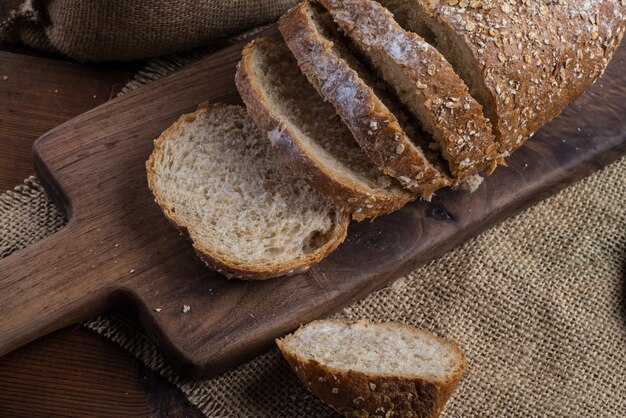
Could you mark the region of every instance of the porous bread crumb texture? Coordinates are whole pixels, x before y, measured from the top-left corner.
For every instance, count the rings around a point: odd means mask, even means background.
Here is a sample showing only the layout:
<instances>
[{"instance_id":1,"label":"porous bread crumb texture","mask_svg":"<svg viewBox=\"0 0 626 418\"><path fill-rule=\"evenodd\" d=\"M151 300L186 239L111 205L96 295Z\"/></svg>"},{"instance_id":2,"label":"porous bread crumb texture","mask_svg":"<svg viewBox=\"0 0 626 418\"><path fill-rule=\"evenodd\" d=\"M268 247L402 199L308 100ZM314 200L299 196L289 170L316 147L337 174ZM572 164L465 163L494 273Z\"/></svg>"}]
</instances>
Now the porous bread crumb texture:
<instances>
[{"instance_id":1,"label":"porous bread crumb texture","mask_svg":"<svg viewBox=\"0 0 626 418\"><path fill-rule=\"evenodd\" d=\"M277 154L296 175L304 179L317 190L324 194L341 208L352 213L352 217L357 220L372 218L398 209L416 197L407 191L394 179L382 173L359 146L347 128L341 121L331 105L323 100L301 72L293 56L283 41L275 39L259 38L246 47L236 76L237 86L250 114L259 126L266 130Z\"/></svg>"},{"instance_id":2,"label":"porous bread crumb texture","mask_svg":"<svg viewBox=\"0 0 626 418\"><path fill-rule=\"evenodd\" d=\"M394 101L392 95L386 91L384 86L354 54L348 39L341 35L328 12L319 6L305 1L285 14L280 20L279 25L285 41L296 58L303 73L320 94L331 103L358 143L383 172L399 180L403 186L427 198L436 190L449 184L448 176L442 171L437 157L430 161L418 144L427 146L425 135L413 122ZM412 137L408 136L405 127L411 131Z\"/></svg>"},{"instance_id":3,"label":"porous bread crumb texture","mask_svg":"<svg viewBox=\"0 0 626 418\"><path fill-rule=\"evenodd\" d=\"M270 144L264 133L255 126L243 108L237 106L215 105L183 117L157 140L154 152L147 164L151 189L168 217L182 229L187 230L197 250L226 269L225 274L229 269L272 276L317 260L320 252L325 253L335 248L345 235L348 221L331 203L301 180L292 175L272 153Z\"/></svg>"},{"instance_id":4,"label":"porous bread crumb texture","mask_svg":"<svg viewBox=\"0 0 626 418\"><path fill-rule=\"evenodd\" d=\"M317 156L334 171L340 171L354 182L366 183L369 188L386 187L390 186L390 179L382 174L359 147L350 133L341 122L333 108L322 100L299 70L296 62L286 47L275 42L276 48L260 48L255 50L254 69L257 77L275 111L292 126L301 137L312 138L305 144L312 149L311 154Z\"/></svg>"},{"instance_id":5,"label":"porous bread crumb texture","mask_svg":"<svg viewBox=\"0 0 626 418\"><path fill-rule=\"evenodd\" d=\"M465 356L455 342L443 340L426 331L405 324L393 323L374 324L364 321L354 323L340 320L313 321L292 334L276 341L285 358L304 385L323 401L348 417L388 417L392 416L433 418L440 416L466 368Z\"/></svg>"},{"instance_id":6,"label":"porous bread crumb texture","mask_svg":"<svg viewBox=\"0 0 626 418\"><path fill-rule=\"evenodd\" d=\"M399 375L445 377L454 372L461 366L462 360L452 346L444 343L439 339L428 333L408 326L378 325L367 323L350 324L339 322L319 321L302 328L287 340L287 348L308 359L314 360L333 368L383 375L395 376Z\"/></svg>"},{"instance_id":7,"label":"porous bread crumb texture","mask_svg":"<svg viewBox=\"0 0 626 418\"><path fill-rule=\"evenodd\" d=\"M603 72L623 37L626 23L626 3L622 0L591 1L587 0L494 1L450 0L433 1L425 0L380 0L393 11L402 25L425 36L431 36L438 48L451 63L471 88L473 94L481 102L492 122L501 153L505 155L512 153L540 128L554 118L573 100L585 91Z\"/></svg>"},{"instance_id":8,"label":"porous bread crumb texture","mask_svg":"<svg viewBox=\"0 0 626 418\"><path fill-rule=\"evenodd\" d=\"M392 14L378 3L370 0L321 0L322 4L328 8L337 24L345 31L386 81L393 87L399 98L421 122L425 130L436 139L454 177L459 181L495 164L497 156L491 125L484 115L482 108L470 94L468 88L451 66L438 51L418 35L405 31L394 21Z\"/></svg>"}]
</instances>

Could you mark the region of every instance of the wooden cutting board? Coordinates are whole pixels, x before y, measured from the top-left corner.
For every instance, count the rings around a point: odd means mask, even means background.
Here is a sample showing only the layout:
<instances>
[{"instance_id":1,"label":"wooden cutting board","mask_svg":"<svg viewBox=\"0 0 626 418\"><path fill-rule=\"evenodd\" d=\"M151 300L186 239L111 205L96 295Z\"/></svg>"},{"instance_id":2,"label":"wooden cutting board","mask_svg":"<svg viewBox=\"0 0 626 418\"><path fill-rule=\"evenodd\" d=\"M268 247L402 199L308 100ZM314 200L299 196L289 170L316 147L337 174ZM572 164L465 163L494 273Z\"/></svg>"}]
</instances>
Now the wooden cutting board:
<instances>
[{"instance_id":1,"label":"wooden cutting board","mask_svg":"<svg viewBox=\"0 0 626 418\"><path fill-rule=\"evenodd\" d=\"M241 103L232 80L243 44L235 44L184 69L75 118L44 135L34 146L35 168L42 183L66 215L69 224L59 232L0 261L0 355L56 329L114 309L133 315L179 373L196 379L217 375L271 347L275 338L312 319L325 316L387 284L391 280L439 256L490 227L626 154L626 46L620 49L604 77L562 115L533 138L473 194L462 191L441 191L432 202L416 202L393 214L368 222L352 225L347 239L336 252L306 274L260 282L230 281L208 270L195 256L189 245L165 219L148 191L144 165L152 149L152 140L182 114L193 110L203 100ZM191 308L183 314L184 304Z\"/></svg>"}]
</instances>

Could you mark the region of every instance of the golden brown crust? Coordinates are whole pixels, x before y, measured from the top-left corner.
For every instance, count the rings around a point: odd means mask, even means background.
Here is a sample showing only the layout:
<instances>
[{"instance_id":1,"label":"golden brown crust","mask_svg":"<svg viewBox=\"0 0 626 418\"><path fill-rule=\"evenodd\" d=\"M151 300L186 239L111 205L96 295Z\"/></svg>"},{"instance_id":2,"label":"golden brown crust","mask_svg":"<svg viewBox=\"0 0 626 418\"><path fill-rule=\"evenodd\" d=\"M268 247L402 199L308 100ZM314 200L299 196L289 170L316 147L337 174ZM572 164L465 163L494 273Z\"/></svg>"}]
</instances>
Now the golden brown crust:
<instances>
[{"instance_id":1,"label":"golden brown crust","mask_svg":"<svg viewBox=\"0 0 626 418\"><path fill-rule=\"evenodd\" d=\"M373 189L367 189L338 176L330 170L318 164L314 155L310 155L302 144L298 134L280 116L267 101L252 69L253 49L259 47L271 47L282 40L258 38L244 48L236 76L237 87L249 113L260 129L267 131L276 153L295 175L303 179L319 192L326 196L342 209L352 214L353 219L360 221L369 218L373 218L397 210L416 197L408 192L394 193L381 193ZM310 100L322 100L317 95Z\"/></svg>"},{"instance_id":2,"label":"golden brown crust","mask_svg":"<svg viewBox=\"0 0 626 418\"><path fill-rule=\"evenodd\" d=\"M293 336L289 335L276 341L278 347L302 383L325 403L336 409L348 417L387 417L391 416L410 417L438 417L444 410L446 405L467 367L465 356L456 342L443 339L435 336L441 343L452 347L461 360L459 368L444 378L408 375L383 375L335 368L304 357L287 348L287 340ZM428 332L409 325L397 323L377 324L377 326L398 327L407 328L414 332L432 335ZM338 320L325 320L320 322L336 322L350 325L350 321ZM369 324L366 320L360 322Z\"/></svg>"},{"instance_id":3,"label":"golden brown crust","mask_svg":"<svg viewBox=\"0 0 626 418\"><path fill-rule=\"evenodd\" d=\"M165 142L180 129L182 125L192 122L204 112L210 112L215 109L226 109L231 108L237 111L244 111L241 107L222 104L209 104L203 101L195 112L183 115L154 141L154 148L146 164L148 185L154 196L157 203L170 223L181 232L183 236L190 240L196 253L209 267L230 278L237 278L249 280L261 280L303 272L320 261L338 247L346 237L350 219L347 214L337 211L333 226L331 238L324 245L305 257L285 263L274 265L270 267L245 264L224 257L218 254L210 248L203 246L200 240L196 239L193 229L193 225L190 225L176 213L171 210L156 184L156 175L155 162L159 155Z\"/></svg>"},{"instance_id":4,"label":"golden brown crust","mask_svg":"<svg viewBox=\"0 0 626 418\"><path fill-rule=\"evenodd\" d=\"M413 0L415 13L426 15L458 39L480 73L495 109L497 121L493 120L500 153L511 154L539 129L555 117L572 101L584 92L603 72L623 37L626 18L626 6L623 1L595 1L583 0L497 1L491 0L469 1Z\"/></svg>"},{"instance_id":5,"label":"golden brown crust","mask_svg":"<svg viewBox=\"0 0 626 418\"><path fill-rule=\"evenodd\" d=\"M428 198L437 190L450 184L451 180L448 175L434 167L411 141L401 127L396 117L381 101L370 87L340 54L335 43L321 32L312 17L319 14L307 0L282 16L279 22L279 27L288 46L296 58L303 73L320 94L333 105L341 118L348 127L361 147L384 173L398 179L403 186Z\"/></svg>"},{"instance_id":6,"label":"golden brown crust","mask_svg":"<svg viewBox=\"0 0 626 418\"><path fill-rule=\"evenodd\" d=\"M416 34L405 31L394 19L392 14L378 3L371 0L321 0L320 2L328 9L335 21L361 49L367 53L385 54L398 66L414 87L413 93L422 98L424 104L421 119L439 142L443 156L447 160L453 177L461 181L491 166L498 157L491 125L484 115L482 108L470 94L468 88L445 58L433 47Z\"/></svg>"}]
</instances>

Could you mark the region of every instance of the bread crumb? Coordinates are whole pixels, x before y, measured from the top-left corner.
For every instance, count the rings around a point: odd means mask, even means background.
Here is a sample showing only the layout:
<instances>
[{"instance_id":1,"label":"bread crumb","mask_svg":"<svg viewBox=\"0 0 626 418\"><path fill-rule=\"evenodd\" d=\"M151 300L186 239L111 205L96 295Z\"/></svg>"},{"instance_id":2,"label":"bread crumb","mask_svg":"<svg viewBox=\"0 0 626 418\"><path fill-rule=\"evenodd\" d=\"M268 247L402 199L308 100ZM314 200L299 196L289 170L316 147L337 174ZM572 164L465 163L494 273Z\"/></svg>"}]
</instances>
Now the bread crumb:
<instances>
[{"instance_id":1,"label":"bread crumb","mask_svg":"<svg viewBox=\"0 0 626 418\"><path fill-rule=\"evenodd\" d=\"M182 309L182 312L185 314L189 312L191 308L190 307L189 305L184 305Z\"/></svg>"},{"instance_id":2,"label":"bread crumb","mask_svg":"<svg viewBox=\"0 0 626 418\"><path fill-rule=\"evenodd\" d=\"M472 176L467 179L461 184L461 188L467 190L471 193L475 192L480 186L483 182L484 181L483 177L477 174Z\"/></svg>"},{"instance_id":3,"label":"bread crumb","mask_svg":"<svg viewBox=\"0 0 626 418\"><path fill-rule=\"evenodd\" d=\"M4 75L3 78L4 81L7 81L9 79L8 75Z\"/></svg>"},{"instance_id":4,"label":"bread crumb","mask_svg":"<svg viewBox=\"0 0 626 418\"><path fill-rule=\"evenodd\" d=\"M131 274L135 272L135 269L130 269L129 273Z\"/></svg>"},{"instance_id":5,"label":"bread crumb","mask_svg":"<svg viewBox=\"0 0 626 418\"><path fill-rule=\"evenodd\" d=\"M157 313L161 312L162 309L160 308L156 308L154 309Z\"/></svg>"},{"instance_id":6,"label":"bread crumb","mask_svg":"<svg viewBox=\"0 0 626 418\"><path fill-rule=\"evenodd\" d=\"M405 285L407 280L406 277L405 277L398 279L391 284L391 289L393 292L397 292L401 290Z\"/></svg>"}]
</instances>

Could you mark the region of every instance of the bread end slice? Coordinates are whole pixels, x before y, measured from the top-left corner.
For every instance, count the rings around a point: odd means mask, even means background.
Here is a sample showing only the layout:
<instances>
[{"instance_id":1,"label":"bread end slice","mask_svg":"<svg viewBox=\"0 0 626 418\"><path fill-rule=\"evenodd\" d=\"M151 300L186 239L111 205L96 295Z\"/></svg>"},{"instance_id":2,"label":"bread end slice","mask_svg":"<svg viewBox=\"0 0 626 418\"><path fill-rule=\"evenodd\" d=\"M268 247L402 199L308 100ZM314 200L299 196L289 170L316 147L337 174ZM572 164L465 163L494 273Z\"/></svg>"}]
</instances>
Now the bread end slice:
<instances>
[{"instance_id":1,"label":"bread end slice","mask_svg":"<svg viewBox=\"0 0 626 418\"><path fill-rule=\"evenodd\" d=\"M350 217L339 210L304 182L296 178L272 155L270 142L254 124L242 107L202 103L194 113L183 115L155 141L153 151L146 165L148 185L167 219L184 235L190 239L197 254L207 265L230 278L257 280L299 273L320 261L345 239Z\"/></svg>"},{"instance_id":2,"label":"bread end slice","mask_svg":"<svg viewBox=\"0 0 626 418\"><path fill-rule=\"evenodd\" d=\"M286 359L304 385L324 402L349 417L386 417L391 416L414 417L439 417L467 367L464 355L456 342L442 339L426 331L406 324L394 323L373 324L366 321L351 322L340 320L320 320L302 327L293 334L277 340L277 344Z\"/></svg>"}]
</instances>

